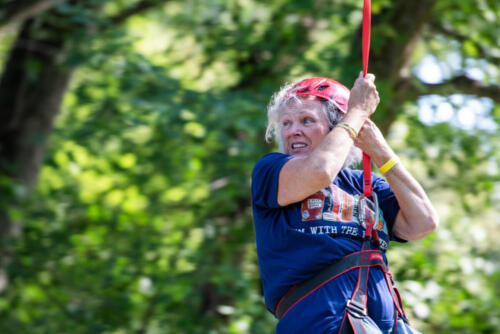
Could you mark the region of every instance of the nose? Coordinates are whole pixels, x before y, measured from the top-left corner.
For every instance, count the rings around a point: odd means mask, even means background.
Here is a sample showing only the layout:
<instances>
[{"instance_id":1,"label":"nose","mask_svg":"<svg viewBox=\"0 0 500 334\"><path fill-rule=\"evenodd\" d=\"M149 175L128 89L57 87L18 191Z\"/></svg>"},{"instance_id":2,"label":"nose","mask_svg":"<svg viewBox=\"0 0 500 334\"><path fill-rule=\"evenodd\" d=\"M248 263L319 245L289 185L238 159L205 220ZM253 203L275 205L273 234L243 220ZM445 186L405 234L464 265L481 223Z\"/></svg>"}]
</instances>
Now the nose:
<instances>
[{"instance_id":1,"label":"nose","mask_svg":"<svg viewBox=\"0 0 500 334\"><path fill-rule=\"evenodd\" d=\"M289 135L294 136L300 136L302 133L302 129L300 123L296 122L294 122L287 131Z\"/></svg>"}]
</instances>

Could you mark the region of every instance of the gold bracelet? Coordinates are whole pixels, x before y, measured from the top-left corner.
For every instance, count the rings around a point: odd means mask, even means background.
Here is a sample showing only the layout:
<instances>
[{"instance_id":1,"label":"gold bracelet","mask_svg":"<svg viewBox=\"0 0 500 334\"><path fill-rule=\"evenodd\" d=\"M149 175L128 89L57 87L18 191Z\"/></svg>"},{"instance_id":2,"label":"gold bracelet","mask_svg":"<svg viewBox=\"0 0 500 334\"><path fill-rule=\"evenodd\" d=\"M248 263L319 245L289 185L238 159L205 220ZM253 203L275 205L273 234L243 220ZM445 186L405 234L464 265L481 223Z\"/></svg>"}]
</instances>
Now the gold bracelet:
<instances>
[{"instance_id":1,"label":"gold bracelet","mask_svg":"<svg viewBox=\"0 0 500 334\"><path fill-rule=\"evenodd\" d=\"M382 174L385 174L393 168L399 161L397 158L398 157L394 157L390 159L385 163L379 169Z\"/></svg>"},{"instance_id":2,"label":"gold bracelet","mask_svg":"<svg viewBox=\"0 0 500 334\"><path fill-rule=\"evenodd\" d=\"M357 138L357 134L356 130L355 130L348 124L344 122L340 122L342 123L338 123L337 126L342 128L346 130L347 131L349 135L352 139L354 142Z\"/></svg>"}]
</instances>

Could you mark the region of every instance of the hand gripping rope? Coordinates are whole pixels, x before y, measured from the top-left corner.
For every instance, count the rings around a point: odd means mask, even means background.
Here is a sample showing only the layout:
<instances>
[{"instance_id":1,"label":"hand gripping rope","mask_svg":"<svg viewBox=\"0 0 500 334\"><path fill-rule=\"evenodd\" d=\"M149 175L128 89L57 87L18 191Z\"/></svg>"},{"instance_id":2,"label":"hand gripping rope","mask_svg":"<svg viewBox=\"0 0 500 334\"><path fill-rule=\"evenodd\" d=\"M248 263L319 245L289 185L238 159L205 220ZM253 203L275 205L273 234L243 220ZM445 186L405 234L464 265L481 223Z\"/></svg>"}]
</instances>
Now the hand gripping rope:
<instances>
[{"instance_id":1,"label":"hand gripping rope","mask_svg":"<svg viewBox=\"0 0 500 334\"><path fill-rule=\"evenodd\" d=\"M362 35L362 51L363 71L363 75L366 76L367 74L369 56L370 42L371 18L371 0L364 0L363 14ZM378 215L378 200L376 196L376 193L372 191L371 164L371 160L370 156L363 152L363 194L360 199L360 202L367 198L371 196L374 200L376 205L375 210L376 217ZM375 229L372 229L374 242L378 242L378 235Z\"/></svg>"},{"instance_id":2,"label":"hand gripping rope","mask_svg":"<svg viewBox=\"0 0 500 334\"><path fill-rule=\"evenodd\" d=\"M364 0L362 32L362 51L363 71L363 75L366 76L367 74L369 55L370 44L371 12L371 0ZM379 207L378 206L378 200L375 192L372 191L371 162L370 156L363 152L363 193L360 199L360 202L371 196L376 204L375 211L376 216L378 216ZM374 241L378 243L378 235L375 229L373 229L372 234Z\"/></svg>"}]
</instances>

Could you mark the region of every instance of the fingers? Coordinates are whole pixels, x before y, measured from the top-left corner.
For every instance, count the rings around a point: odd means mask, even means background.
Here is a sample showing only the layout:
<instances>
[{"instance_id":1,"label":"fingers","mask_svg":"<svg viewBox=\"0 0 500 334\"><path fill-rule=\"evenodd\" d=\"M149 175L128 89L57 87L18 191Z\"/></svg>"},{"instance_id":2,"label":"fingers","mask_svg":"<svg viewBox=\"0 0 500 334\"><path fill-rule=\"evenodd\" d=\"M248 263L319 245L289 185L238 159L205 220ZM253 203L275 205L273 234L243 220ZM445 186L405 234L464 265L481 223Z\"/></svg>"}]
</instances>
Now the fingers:
<instances>
[{"instance_id":1,"label":"fingers","mask_svg":"<svg viewBox=\"0 0 500 334\"><path fill-rule=\"evenodd\" d=\"M367 148L367 146L371 146L372 145L376 142L375 138L376 138L375 134L377 133L377 127L375 123L369 119L367 119L364 123L361 128L358 132L357 140L353 143L358 147L363 148Z\"/></svg>"},{"instance_id":2,"label":"fingers","mask_svg":"<svg viewBox=\"0 0 500 334\"><path fill-rule=\"evenodd\" d=\"M361 71L360 74L356 80L355 81L355 85L367 85L371 87L375 87L375 82L374 84L375 79L375 75L368 72L366 76L363 76L363 74Z\"/></svg>"},{"instance_id":3,"label":"fingers","mask_svg":"<svg viewBox=\"0 0 500 334\"><path fill-rule=\"evenodd\" d=\"M373 82L375 81L375 75L371 73L366 73L368 74L364 77L366 81L367 80Z\"/></svg>"},{"instance_id":4,"label":"fingers","mask_svg":"<svg viewBox=\"0 0 500 334\"><path fill-rule=\"evenodd\" d=\"M363 124L361 128L358 133L360 135L366 133L366 130L364 133L363 129L364 130L371 127L375 125L374 122L369 119L367 119ZM359 136L358 137L359 139Z\"/></svg>"},{"instance_id":5,"label":"fingers","mask_svg":"<svg viewBox=\"0 0 500 334\"><path fill-rule=\"evenodd\" d=\"M376 86L374 82L375 78L375 75L369 73L364 77L360 77L356 80L355 85L362 89L368 89L371 93L375 95L375 99L376 99L378 103L380 101L379 94L376 88Z\"/></svg>"},{"instance_id":6,"label":"fingers","mask_svg":"<svg viewBox=\"0 0 500 334\"><path fill-rule=\"evenodd\" d=\"M375 81L375 75L371 73L367 73L365 77L363 74L363 71L360 71L359 76L358 74L358 78L363 79L363 78L373 82Z\"/></svg>"},{"instance_id":7,"label":"fingers","mask_svg":"<svg viewBox=\"0 0 500 334\"><path fill-rule=\"evenodd\" d=\"M375 77L374 75L370 73L365 76L360 72L359 76L356 80L353 87L349 98L348 109L360 109L367 113L368 116L372 114L375 110L380 101L379 94L374 83Z\"/></svg>"},{"instance_id":8,"label":"fingers","mask_svg":"<svg viewBox=\"0 0 500 334\"><path fill-rule=\"evenodd\" d=\"M375 88L375 95L376 103L379 104L380 102L380 98L378 90L377 91L375 86L374 90Z\"/></svg>"},{"instance_id":9,"label":"fingers","mask_svg":"<svg viewBox=\"0 0 500 334\"><path fill-rule=\"evenodd\" d=\"M363 128L364 128L375 125L375 124L372 120L369 119L365 120L365 121L362 127Z\"/></svg>"}]
</instances>

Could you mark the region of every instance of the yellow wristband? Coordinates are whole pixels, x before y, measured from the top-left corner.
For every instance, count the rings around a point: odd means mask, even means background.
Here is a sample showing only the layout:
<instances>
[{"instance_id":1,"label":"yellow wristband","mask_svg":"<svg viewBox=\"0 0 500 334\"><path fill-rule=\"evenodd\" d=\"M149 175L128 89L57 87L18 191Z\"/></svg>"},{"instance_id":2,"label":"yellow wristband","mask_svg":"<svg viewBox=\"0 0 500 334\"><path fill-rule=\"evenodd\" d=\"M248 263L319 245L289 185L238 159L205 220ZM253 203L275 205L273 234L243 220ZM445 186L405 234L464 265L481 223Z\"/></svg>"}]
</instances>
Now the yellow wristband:
<instances>
[{"instance_id":1,"label":"yellow wristband","mask_svg":"<svg viewBox=\"0 0 500 334\"><path fill-rule=\"evenodd\" d=\"M390 170L398 163L398 159L396 157L392 157L394 158L389 159L386 163L382 165L379 169L382 174L385 174Z\"/></svg>"},{"instance_id":2,"label":"yellow wristband","mask_svg":"<svg viewBox=\"0 0 500 334\"><path fill-rule=\"evenodd\" d=\"M342 128L346 130L349 134L349 135L352 139L354 142L357 138L357 132L348 124L344 122L340 122L342 123L338 123L337 126Z\"/></svg>"}]
</instances>

